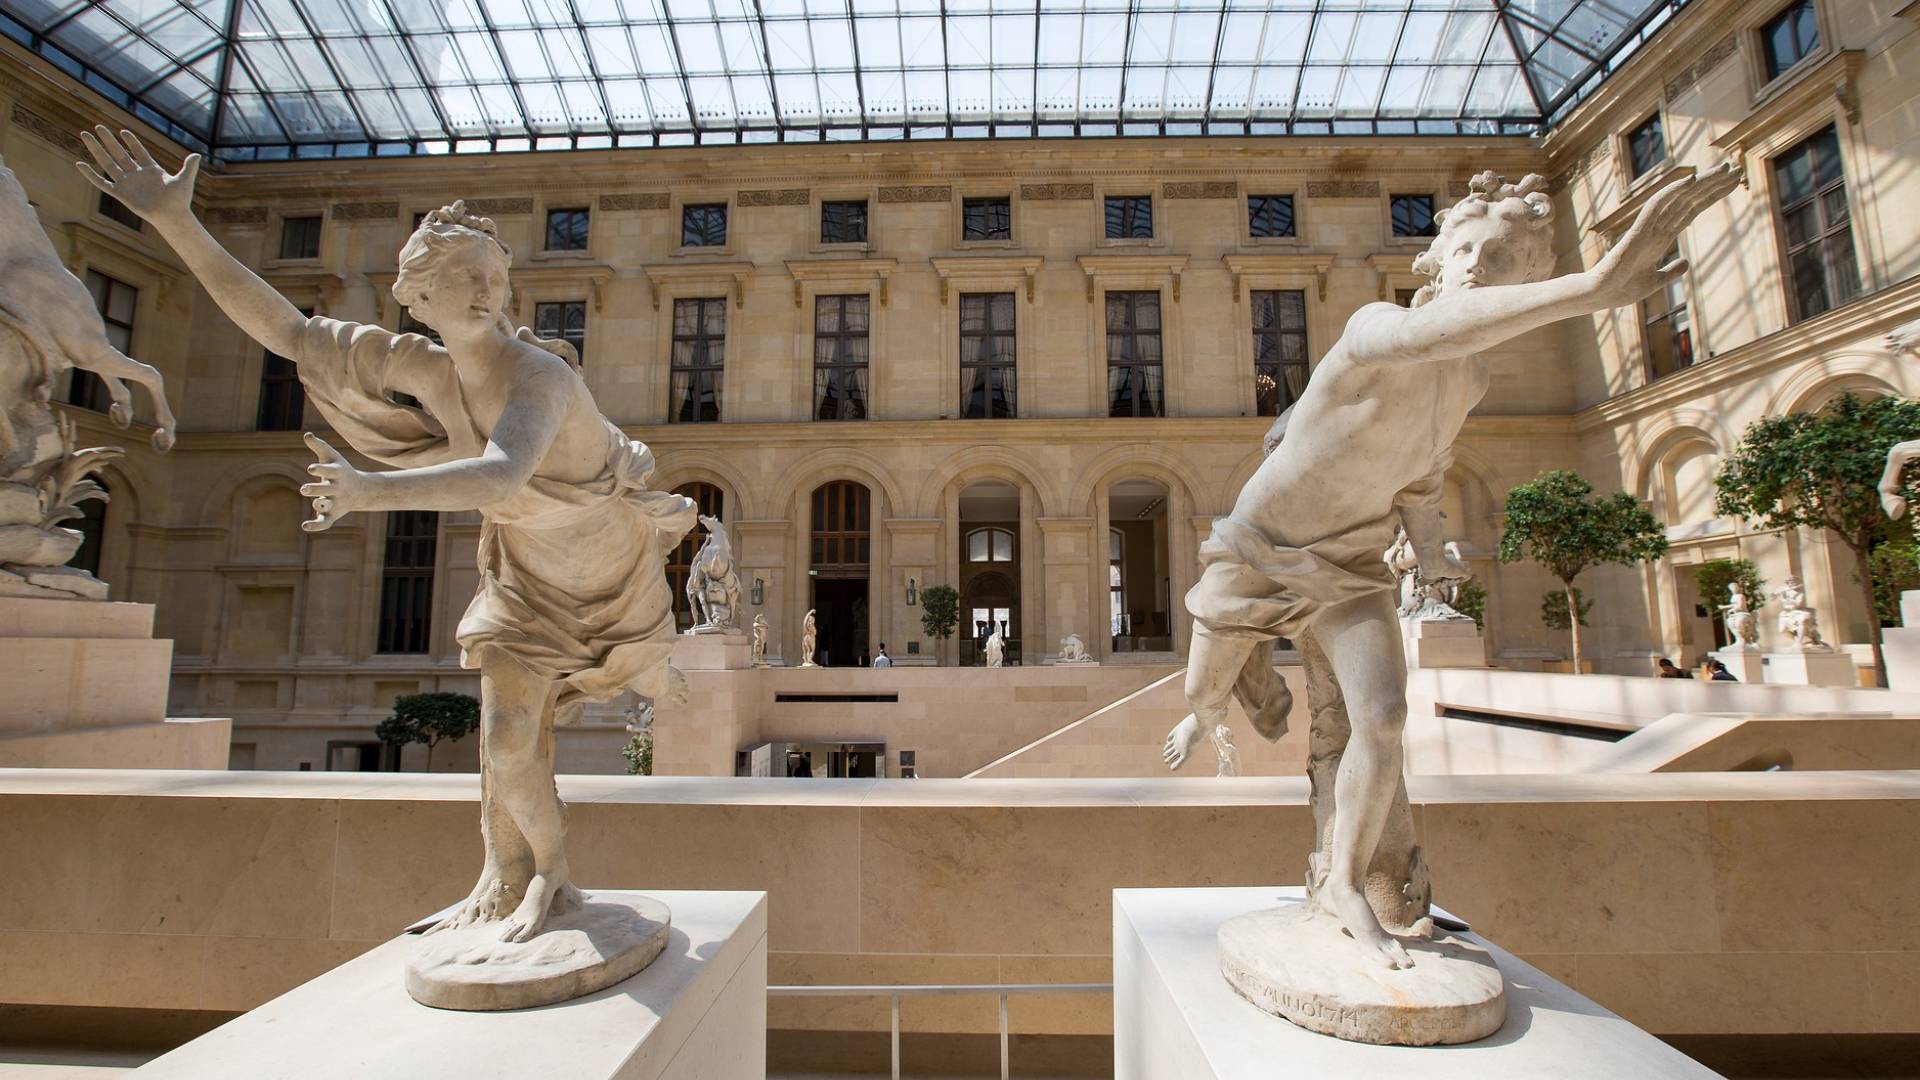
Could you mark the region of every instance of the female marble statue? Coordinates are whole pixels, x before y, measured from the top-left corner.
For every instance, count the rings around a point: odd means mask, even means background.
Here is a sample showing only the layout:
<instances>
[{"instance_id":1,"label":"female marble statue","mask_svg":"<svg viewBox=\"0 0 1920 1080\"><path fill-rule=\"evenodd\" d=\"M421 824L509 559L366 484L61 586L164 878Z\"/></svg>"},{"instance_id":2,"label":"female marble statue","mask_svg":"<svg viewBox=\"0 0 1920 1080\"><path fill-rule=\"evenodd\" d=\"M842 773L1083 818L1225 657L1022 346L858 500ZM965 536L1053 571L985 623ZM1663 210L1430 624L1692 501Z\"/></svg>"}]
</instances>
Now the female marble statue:
<instances>
[{"instance_id":1,"label":"female marble statue","mask_svg":"<svg viewBox=\"0 0 1920 1080\"><path fill-rule=\"evenodd\" d=\"M1750 651L1757 648L1757 620L1740 582L1730 582L1729 587L1729 603L1722 605L1725 626L1733 640L1728 648L1733 651Z\"/></svg>"},{"instance_id":2,"label":"female marble statue","mask_svg":"<svg viewBox=\"0 0 1920 1080\"><path fill-rule=\"evenodd\" d=\"M1005 643L1001 628L996 624L984 645L985 667L996 668L1004 666Z\"/></svg>"},{"instance_id":3,"label":"female marble statue","mask_svg":"<svg viewBox=\"0 0 1920 1080\"><path fill-rule=\"evenodd\" d=\"M87 179L153 224L230 318L267 350L296 360L310 399L353 448L394 470L363 473L315 434L305 438L319 459L301 493L313 500L314 516L302 528L323 531L350 513L415 509L481 512L480 585L456 631L464 666L481 671L484 870L468 898L434 930L495 922L500 941L525 942L539 934L548 917L579 905L565 852L563 806L554 785L552 724L555 708L633 690L644 698L684 697L684 683L668 665L675 626L662 561L695 520L692 500L647 489L654 456L599 413L568 346L513 329L506 312L510 255L489 220L468 215L459 203L427 215L401 250L393 297L445 341L322 317L307 317L224 250L190 212L198 155L170 176L132 134L83 133L96 167L78 166ZM418 410L394 403L396 392L419 399Z\"/></svg>"},{"instance_id":4,"label":"female marble statue","mask_svg":"<svg viewBox=\"0 0 1920 1080\"><path fill-rule=\"evenodd\" d=\"M1787 639L1792 649L1800 651L1825 651L1831 648L1824 641L1818 626L1816 611L1805 603L1805 593L1800 579L1795 576L1786 577L1777 596L1781 607L1777 628Z\"/></svg>"},{"instance_id":5,"label":"female marble statue","mask_svg":"<svg viewBox=\"0 0 1920 1080\"><path fill-rule=\"evenodd\" d=\"M819 667L814 658L817 650L817 630L816 613L814 609L809 609L803 619L801 650L801 667Z\"/></svg>"}]
</instances>

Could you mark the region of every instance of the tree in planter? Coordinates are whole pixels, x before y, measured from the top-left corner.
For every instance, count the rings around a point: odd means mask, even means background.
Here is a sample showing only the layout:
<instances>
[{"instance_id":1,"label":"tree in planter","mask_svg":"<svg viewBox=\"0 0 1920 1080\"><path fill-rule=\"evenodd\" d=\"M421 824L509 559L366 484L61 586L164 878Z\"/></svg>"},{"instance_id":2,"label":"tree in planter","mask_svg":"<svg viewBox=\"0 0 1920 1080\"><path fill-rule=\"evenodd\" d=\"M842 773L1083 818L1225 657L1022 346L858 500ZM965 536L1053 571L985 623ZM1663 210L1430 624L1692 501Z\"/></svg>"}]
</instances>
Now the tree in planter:
<instances>
[{"instance_id":1,"label":"tree in planter","mask_svg":"<svg viewBox=\"0 0 1920 1080\"><path fill-rule=\"evenodd\" d=\"M1541 607L1541 621L1547 628L1559 631L1567 631L1573 626L1568 613L1570 597L1577 611L1579 627L1591 626L1588 617L1592 608L1592 601L1585 598L1581 590L1574 588L1566 591L1556 590L1543 593Z\"/></svg>"},{"instance_id":2,"label":"tree in planter","mask_svg":"<svg viewBox=\"0 0 1920 1080\"><path fill-rule=\"evenodd\" d=\"M376 726L375 735L385 744L395 747L397 753L410 743L421 743L427 747L426 771L430 772L434 748L442 741L456 741L477 731L480 720L480 701L470 695L452 692L434 692L400 696L394 701L393 714Z\"/></svg>"},{"instance_id":3,"label":"tree in planter","mask_svg":"<svg viewBox=\"0 0 1920 1080\"><path fill-rule=\"evenodd\" d=\"M1863 572L1856 574L1869 612L1878 609L1872 551L1889 534L1878 485L1890 449L1897 443L1920 438L1920 402L1883 396L1866 401L1848 392L1818 412L1763 417L1748 426L1738 446L1724 458L1715 477L1717 514L1747 519L1770 531L1802 527L1828 530L1852 551ZM1867 620L1878 684L1885 686L1885 666L1879 618Z\"/></svg>"},{"instance_id":4,"label":"tree in planter","mask_svg":"<svg viewBox=\"0 0 1920 1080\"><path fill-rule=\"evenodd\" d=\"M1881 626L1898 625L1901 619L1901 593L1920 588L1920 545L1910 536L1895 536L1873 547L1869 565L1875 596L1875 613ZM1859 580L1860 572L1857 568L1853 575Z\"/></svg>"},{"instance_id":5,"label":"tree in planter","mask_svg":"<svg viewBox=\"0 0 1920 1080\"><path fill-rule=\"evenodd\" d=\"M1501 562L1516 562L1528 557L1541 564L1560 581L1575 613L1585 614L1572 583L1588 567L1603 563L1631 565L1663 556L1668 546L1663 527L1647 508L1625 491L1597 498L1591 485L1575 472L1555 469L1509 491L1505 508L1507 521L1497 553ZM1568 619L1574 673L1581 672L1581 619Z\"/></svg>"},{"instance_id":6,"label":"tree in planter","mask_svg":"<svg viewBox=\"0 0 1920 1080\"><path fill-rule=\"evenodd\" d=\"M957 627L959 615L959 594L952 586L936 585L921 589L919 598L922 608L922 629L929 637L942 642L953 635ZM936 646L936 657L940 654Z\"/></svg>"},{"instance_id":7,"label":"tree in planter","mask_svg":"<svg viewBox=\"0 0 1920 1080\"><path fill-rule=\"evenodd\" d=\"M1721 638L1726 637L1724 605L1730 601L1729 586L1739 584L1749 609L1757 612L1766 599L1765 582L1754 563L1746 559L1715 559L1703 562L1695 570L1696 590L1702 606L1706 608L1715 630L1715 647L1723 645Z\"/></svg>"}]
</instances>

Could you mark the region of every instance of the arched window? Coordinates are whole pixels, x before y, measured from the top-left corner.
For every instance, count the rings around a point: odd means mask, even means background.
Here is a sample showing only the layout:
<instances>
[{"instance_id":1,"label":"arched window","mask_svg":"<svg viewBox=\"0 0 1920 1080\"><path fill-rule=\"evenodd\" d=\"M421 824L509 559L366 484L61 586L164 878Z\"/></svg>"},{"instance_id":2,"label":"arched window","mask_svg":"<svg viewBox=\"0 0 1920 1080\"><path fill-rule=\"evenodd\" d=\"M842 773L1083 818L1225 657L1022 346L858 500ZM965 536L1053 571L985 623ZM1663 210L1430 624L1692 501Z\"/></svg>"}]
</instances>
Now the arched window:
<instances>
[{"instance_id":1,"label":"arched window","mask_svg":"<svg viewBox=\"0 0 1920 1080\"><path fill-rule=\"evenodd\" d=\"M1118 636L1124 632L1124 614L1126 610L1123 567L1124 555L1124 535L1119 529L1110 529L1109 538L1110 634Z\"/></svg>"},{"instance_id":2,"label":"arched window","mask_svg":"<svg viewBox=\"0 0 1920 1080\"><path fill-rule=\"evenodd\" d=\"M706 538L705 530L696 524L670 553L666 568L666 576L672 599L676 628L683 631L693 626L693 616L685 591L690 576L692 561ZM675 488L674 493L688 497L695 502L701 515L724 519L724 491L717 486L706 482L694 481Z\"/></svg>"},{"instance_id":3,"label":"arched window","mask_svg":"<svg viewBox=\"0 0 1920 1080\"><path fill-rule=\"evenodd\" d=\"M69 526L82 534L82 541L72 558L68 561L67 566L98 576L100 569L107 500L102 498L83 501L78 505L83 517L72 522ZM104 492L108 489L105 481L96 476L94 480Z\"/></svg>"},{"instance_id":4,"label":"arched window","mask_svg":"<svg viewBox=\"0 0 1920 1080\"><path fill-rule=\"evenodd\" d=\"M1011 562L1014 557L1014 537L1011 531L999 528L982 528L968 532L966 540L968 562Z\"/></svg>"}]
</instances>

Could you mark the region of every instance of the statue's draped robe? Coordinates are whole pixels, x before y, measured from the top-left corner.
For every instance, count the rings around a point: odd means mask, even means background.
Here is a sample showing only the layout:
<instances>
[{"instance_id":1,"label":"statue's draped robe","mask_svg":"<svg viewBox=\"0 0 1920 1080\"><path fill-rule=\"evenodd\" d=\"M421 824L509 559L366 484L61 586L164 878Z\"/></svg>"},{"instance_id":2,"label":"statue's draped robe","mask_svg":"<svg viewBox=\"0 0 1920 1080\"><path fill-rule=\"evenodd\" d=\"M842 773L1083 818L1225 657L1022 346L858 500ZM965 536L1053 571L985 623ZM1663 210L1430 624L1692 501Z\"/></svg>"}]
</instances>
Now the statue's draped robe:
<instances>
[{"instance_id":1,"label":"statue's draped robe","mask_svg":"<svg viewBox=\"0 0 1920 1080\"><path fill-rule=\"evenodd\" d=\"M654 466L653 454L602 417L608 451L603 471L588 481L562 481L536 474L517 494L502 502L480 508L483 519L478 555L480 585L456 631L464 667L477 668L482 650L495 647L544 677L564 682L558 705L578 700L606 700L629 688L650 699L664 695L675 626L663 566L665 554L689 530L697 515L693 501L645 487ZM474 423L447 352L423 336L314 317L301 336L297 360L300 378L322 415L356 450L383 464L404 469L478 457L489 441ZM397 384L416 390L422 408L399 405L388 396Z\"/></svg>"}]
</instances>

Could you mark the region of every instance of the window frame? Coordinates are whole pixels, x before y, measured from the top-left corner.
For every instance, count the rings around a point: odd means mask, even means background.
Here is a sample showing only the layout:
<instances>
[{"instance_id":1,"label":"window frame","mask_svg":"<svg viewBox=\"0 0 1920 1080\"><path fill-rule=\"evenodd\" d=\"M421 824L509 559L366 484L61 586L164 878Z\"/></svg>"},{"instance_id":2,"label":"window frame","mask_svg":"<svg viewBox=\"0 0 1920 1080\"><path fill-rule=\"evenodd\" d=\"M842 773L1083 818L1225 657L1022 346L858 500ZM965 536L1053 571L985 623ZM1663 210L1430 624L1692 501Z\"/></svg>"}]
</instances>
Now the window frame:
<instances>
[{"instance_id":1,"label":"window frame","mask_svg":"<svg viewBox=\"0 0 1920 1080\"><path fill-rule=\"evenodd\" d=\"M1014 200L1011 194L963 194L956 195L959 204L958 243L965 246L985 247L990 246L1011 246L1014 238ZM996 203L1004 205L1006 216L1006 229L1004 235L968 236L968 214L971 204Z\"/></svg>"},{"instance_id":2,"label":"window frame","mask_svg":"<svg viewBox=\"0 0 1920 1080\"><path fill-rule=\"evenodd\" d=\"M693 295L672 298L668 307L669 373L666 421L670 423L719 423L725 420L725 380L727 335L732 326L727 310L731 301L728 296ZM713 385L713 417L689 417L681 415L686 402L677 401L676 385L684 372L688 377L690 385L695 377L711 377ZM684 340L704 355L703 346L712 346L714 337L706 332L706 307L710 304L717 305L721 316L721 331L717 339L721 358L718 363L682 364L679 359L679 346ZM679 309L681 304L699 304L697 331L692 335L679 334Z\"/></svg>"},{"instance_id":3,"label":"window frame","mask_svg":"<svg viewBox=\"0 0 1920 1080\"><path fill-rule=\"evenodd\" d=\"M542 243L539 252L544 255L579 256L590 254L592 242L592 205L584 199L579 205L570 203L543 206L540 226ZM574 213L580 216L584 224L582 229L578 246L557 246L553 245L555 216Z\"/></svg>"},{"instance_id":4,"label":"window frame","mask_svg":"<svg viewBox=\"0 0 1920 1080\"><path fill-rule=\"evenodd\" d=\"M1639 123L1626 130L1621 137L1623 151L1621 158L1626 170L1629 188L1635 186L1648 178L1663 173L1672 161L1664 129L1664 119L1660 110L1656 109ZM1637 138L1650 128L1656 145L1657 154L1642 166L1638 156Z\"/></svg>"},{"instance_id":5,"label":"window frame","mask_svg":"<svg viewBox=\"0 0 1920 1080\"><path fill-rule=\"evenodd\" d=\"M374 655L431 655L432 649L442 514L431 510L387 510L381 536L381 583L375 617ZM403 617L389 610L419 596L407 585L418 586L424 581L424 599L413 605L418 613ZM394 565L394 544L414 544L416 560L398 566ZM433 522L431 533L416 528L429 519ZM403 526L415 526L415 531L401 533ZM417 558L424 547L424 562Z\"/></svg>"},{"instance_id":6,"label":"window frame","mask_svg":"<svg viewBox=\"0 0 1920 1080\"><path fill-rule=\"evenodd\" d=\"M1150 189L1142 193L1117 194L1102 192L1098 204L1101 226L1099 237L1108 244L1135 244L1150 243L1159 239L1157 226L1158 208L1155 193ZM1109 230L1113 223L1112 206L1114 202L1145 204L1147 230L1145 235L1112 235ZM1121 223L1124 229L1127 220L1124 208Z\"/></svg>"},{"instance_id":7,"label":"window frame","mask_svg":"<svg viewBox=\"0 0 1920 1080\"><path fill-rule=\"evenodd\" d=\"M1252 373L1254 381L1254 416L1276 417L1299 400L1298 395L1286 389L1285 372L1288 367L1299 367L1302 376L1300 380L1302 393L1310 375L1312 365L1309 294L1305 288L1253 288L1248 291L1247 316L1253 358ZM1262 329L1256 322L1260 296L1269 295L1275 296L1276 314L1280 308L1282 294L1299 297L1299 324L1297 328L1277 326ZM1263 337L1272 337L1276 351L1284 352L1284 340L1296 336L1300 344L1300 359L1296 362L1280 359L1262 362L1260 344ZM1263 411L1260 381L1264 368L1273 368L1272 377L1275 384L1276 400L1274 412Z\"/></svg>"},{"instance_id":8,"label":"window frame","mask_svg":"<svg viewBox=\"0 0 1920 1080\"><path fill-rule=\"evenodd\" d=\"M1169 305L1164 291L1158 288L1117 288L1102 290L1097 316L1107 343L1103 351L1107 408L1106 417L1112 419L1133 419L1164 418L1171 415L1166 374L1170 365L1167 353L1167 318ZM1159 368L1157 411L1144 413L1140 410L1140 395L1131 395L1133 407L1131 413L1117 414L1113 412L1113 371L1117 368L1132 369L1149 367ZM1153 365L1131 360L1116 364L1112 344L1116 334L1107 318L1108 309L1115 297L1128 297L1126 304L1132 325L1120 333L1136 341L1149 333L1157 340L1159 361ZM1148 332L1138 327L1138 301L1147 296L1152 296L1158 317L1156 327Z\"/></svg>"},{"instance_id":9,"label":"window frame","mask_svg":"<svg viewBox=\"0 0 1920 1080\"><path fill-rule=\"evenodd\" d=\"M135 357L134 346L140 320L141 287L93 266L85 266L78 275L94 302L97 315L110 343L130 358ZM70 370L67 389L62 398L67 404L99 413L109 413L112 405L111 396L102 378L77 366ZM116 287L131 292L129 321L123 322L110 316L113 305L113 291ZM122 347L113 341L113 331L117 329L125 331L126 345ZM101 294L95 296L91 282L92 277L98 277L104 284Z\"/></svg>"},{"instance_id":10,"label":"window frame","mask_svg":"<svg viewBox=\"0 0 1920 1080\"><path fill-rule=\"evenodd\" d=\"M1829 52L1828 35L1816 0L1790 0L1756 23L1753 31L1757 38L1756 58L1762 87L1769 87L1806 65L1808 61ZM1802 8L1812 18L1814 39L1810 47L1784 66L1777 66L1769 29Z\"/></svg>"},{"instance_id":11,"label":"window frame","mask_svg":"<svg viewBox=\"0 0 1920 1080\"><path fill-rule=\"evenodd\" d=\"M874 326L874 298L870 292L821 292L813 295L812 323L808 337L811 349L812 393L808 419L817 422L857 422L874 418L872 378ZM826 341L845 342L858 338L865 341L865 358L857 364L836 359L823 363L820 354L822 335L819 327L821 303L829 300L838 301L840 329L826 333ZM836 416L824 417L820 414L823 403L820 382L822 371L836 373L832 380L840 391L845 391L845 380L837 374L859 369L866 376L861 391L858 415L848 415L852 398L842 392ZM847 308L854 299L865 305L865 328L857 335L845 329Z\"/></svg>"},{"instance_id":12,"label":"window frame","mask_svg":"<svg viewBox=\"0 0 1920 1080\"><path fill-rule=\"evenodd\" d=\"M1304 243L1301 228L1300 213L1302 202L1297 191L1287 190L1248 190L1239 199L1243 210L1242 235L1245 242L1256 245L1273 245L1296 246ZM1253 212L1252 204L1255 199L1285 199L1289 206L1289 233L1278 236L1260 236L1253 232Z\"/></svg>"},{"instance_id":13,"label":"window frame","mask_svg":"<svg viewBox=\"0 0 1920 1080\"><path fill-rule=\"evenodd\" d=\"M1433 192L1403 191L1390 191L1385 194L1386 206L1387 237L1390 242L1405 244L1429 244L1438 234L1438 226L1435 218L1441 208L1442 202ZM1398 201L1424 199L1426 203L1427 232L1402 233L1397 230L1395 208Z\"/></svg>"},{"instance_id":14,"label":"window frame","mask_svg":"<svg viewBox=\"0 0 1920 1080\"><path fill-rule=\"evenodd\" d=\"M1868 294L1870 278L1861 265L1862 242L1851 229L1858 217L1853 204L1856 193L1850 186L1845 142L1840 121L1836 118L1804 134L1766 158L1772 215L1779 252L1779 279L1785 296L1786 326L1792 326L1842 307ZM1780 164L1796 152L1814 153L1809 144L1829 133L1833 137L1838 180L1815 184L1809 194L1789 204L1780 188ZM1827 306L1818 312L1806 313L1794 281L1794 256L1816 246L1820 249ZM1788 237L1787 218L1789 211L1806 206L1816 210L1823 223L1817 236L1794 245ZM1845 235L1850 255L1849 268L1854 290L1844 297L1835 297L1832 275L1837 265L1830 246L1835 236ZM1825 221L1825 197L1837 187L1842 193L1841 203L1846 209L1846 220L1837 226Z\"/></svg>"},{"instance_id":15,"label":"window frame","mask_svg":"<svg viewBox=\"0 0 1920 1080\"><path fill-rule=\"evenodd\" d=\"M1019 365L1018 361L1019 293L1011 290L964 292L959 294L956 313L958 320L957 342L959 359L960 394L955 414L958 419L1013 419L1018 417L1018 393ZM969 372L984 371L990 388L994 372L1000 372L1000 385L1005 391L1006 410L1003 415L993 412L991 395L987 415L969 416ZM971 338L991 341L1004 337L1010 345L1011 361L1003 363L991 359L984 361L969 361L967 343ZM967 307L970 300L985 301L988 326L983 330L970 332L967 328ZM1003 330L992 325L994 300L1005 297L1009 325Z\"/></svg>"},{"instance_id":16,"label":"window frame","mask_svg":"<svg viewBox=\"0 0 1920 1080\"><path fill-rule=\"evenodd\" d=\"M731 207L727 201L712 202L689 202L679 206L681 229L679 247L681 251L711 251L728 250L731 240ZM687 243L688 230L687 221L688 215L696 211L708 211L719 210L720 220L720 239L718 243Z\"/></svg>"},{"instance_id":17,"label":"window frame","mask_svg":"<svg viewBox=\"0 0 1920 1080\"><path fill-rule=\"evenodd\" d=\"M277 218L278 234L274 258L268 261L277 265L299 264L304 265L320 262L325 250L326 215L323 210L283 213ZM313 253L306 255L287 255L288 226L310 222L312 226Z\"/></svg>"},{"instance_id":18,"label":"window frame","mask_svg":"<svg viewBox=\"0 0 1920 1080\"><path fill-rule=\"evenodd\" d=\"M815 215L819 226L817 243L823 249L865 249L870 245L873 232L873 200L865 195L853 197L821 198ZM860 206L860 235L856 238L830 239L828 235L828 213L830 207L849 207Z\"/></svg>"},{"instance_id":19,"label":"window frame","mask_svg":"<svg viewBox=\"0 0 1920 1080\"><path fill-rule=\"evenodd\" d=\"M591 316L591 302L586 298L558 298L552 299L535 300L532 306L532 328L537 335L547 338L563 340L574 346L581 367L586 368L587 351L585 345L589 337L589 323ZM577 334L578 340L574 339L563 324L558 334L546 333L541 325L543 309L568 308L578 305L580 316L580 326Z\"/></svg>"},{"instance_id":20,"label":"window frame","mask_svg":"<svg viewBox=\"0 0 1920 1080\"><path fill-rule=\"evenodd\" d=\"M1644 382L1650 383L1669 377L1696 365L1702 361L1698 329L1695 323L1689 275L1682 274L1677 280L1685 292L1685 297L1676 305L1665 306L1658 314L1652 314L1650 305L1657 301L1666 305L1668 286L1642 299L1636 306L1641 332L1642 363ZM1671 325L1658 329L1663 324L1671 324L1676 314L1684 315L1686 324L1683 332L1686 336L1686 361L1675 364L1671 371L1655 372L1655 333L1674 334ZM1683 250L1677 240L1671 257L1680 257Z\"/></svg>"},{"instance_id":21,"label":"window frame","mask_svg":"<svg viewBox=\"0 0 1920 1080\"><path fill-rule=\"evenodd\" d=\"M263 349L256 404L255 431L279 431L304 430L305 386L299 381L297 364L291 359ZM268 425L269 388L285 388L285 395L276 395L283 409L278 427ZM275 360L285 365L284 371L269 374ZM301 308L301 315L311 318L313 314L312 308Z\"/></svg>"}]
</instances>

